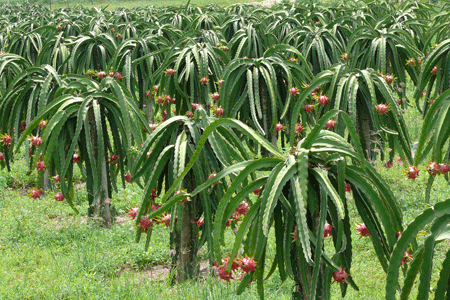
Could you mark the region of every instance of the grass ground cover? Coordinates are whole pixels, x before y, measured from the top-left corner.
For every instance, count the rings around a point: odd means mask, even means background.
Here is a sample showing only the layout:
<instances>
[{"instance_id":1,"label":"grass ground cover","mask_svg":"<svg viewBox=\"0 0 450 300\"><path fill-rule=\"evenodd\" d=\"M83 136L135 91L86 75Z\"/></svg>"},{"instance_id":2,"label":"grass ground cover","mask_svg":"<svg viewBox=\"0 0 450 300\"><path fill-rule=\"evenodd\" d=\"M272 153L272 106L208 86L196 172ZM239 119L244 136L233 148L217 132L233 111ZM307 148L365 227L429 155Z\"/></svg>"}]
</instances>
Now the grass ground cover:
<instances>
[{"instance_id":1,"label":"grass ground cover","mask_svg":"<svg viewBox=\"0 0 450 300\"><path fill-rule=\"evenodd\" d=\"M126 215L128 208L139 204L141 190L135 185L128 185L126 190L120 191L114 202L120 216L111 231L97 226L94 220L87 220L85 215L75 215L67 204L54 201L52 192L37 200L31 200L27 193L34 183L35 173L28 174L22 157L18 157L11 173L0 171L0 250L1 254L0 267L0 298L19 299L141 299L151 294L157 299L258 299L255 288L251 288L237 298L235 294L236 282L229 284L211 276L176 286L171 286L166 274L153 269L157 265L169 264L168 230L163 226L155 230L149 250L143 251L143 243L134 244L135 229L130 217ZM404 176L404 166L395 163L391 169L386 169L381 161L377 161L376 167L391 187L401 206L406 224L410 222L422 211L437 202L450 197L447 182L439 176L433 188L430 204L425 202L426 173L424 165L420 169L422 174L415 181L409 180ZM380 299L384 297L385 274L381 269L369 238L358 239L359 235L355 228L353 235L353 248L355 253L352 274L360 288L359 293L349 288L348 299ZM276 272L266 284L268 299L290 299L293 281L281 282ZM448 241L440 244L433 276L436 283L444 252L450 247ZM412 107L404 115L411 130L420 122L420 115ZM350 204L352 220L356 227L361 221L356 218L356 208ZM76 194L76 200L86 196L79 176L79 189ZM333 287L334 299L339 299L339 288L336 283ZM228 248L232 244L233 234L229 229L227 234ZM269 249L268 261L272 261L274 249ZM412 130L412 139L416 141L419 133ZM331 246L331 241L325 242L326 248ZM80 207L80 211L85 212L87 207ZM351 204L351 195L347 195ZM274 246L273 235L271 245Z\"/></svg>"}]
</instances>

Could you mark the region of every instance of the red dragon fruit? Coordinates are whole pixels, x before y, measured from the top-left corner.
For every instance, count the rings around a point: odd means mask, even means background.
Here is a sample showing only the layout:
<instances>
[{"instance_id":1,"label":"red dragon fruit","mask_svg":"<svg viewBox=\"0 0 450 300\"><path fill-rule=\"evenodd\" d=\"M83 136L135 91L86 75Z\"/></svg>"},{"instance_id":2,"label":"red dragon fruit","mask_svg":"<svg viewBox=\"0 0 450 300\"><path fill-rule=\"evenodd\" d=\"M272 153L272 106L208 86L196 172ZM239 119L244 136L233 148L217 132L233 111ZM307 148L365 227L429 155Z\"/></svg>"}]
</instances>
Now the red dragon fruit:
<instances>
[{"instance_id":1,"label":"red dragon fruit","mask_svg":"<svg viewBox=\"0 0 450 300\"><path fill-rule=\"evenodd\" d=\"M311 113L312 115L312 111L314 110L314 105L312 104L309 104L305 105L304 109L305 111Z\"/></svg>"},{"instance_id":2,"label":"red dragon fruit","mask_svg":"<svg viewBox=\"0 0 450 300\"><path fill-rule=\"evenodd\" d=\"M41 120L38 125L41 129L45 129L45 128L47 124L47 120Z\"/></svg>"},{"instance_id":3,"label":"red dragon fruit","mask_svg":"<svg viewBox=\"0 0 450 300\"><path fill-rule=\"evenodd\" d=\"M133 208L130 208L129 213L128 211L128 215L130 215L134 221L135 217L136 218L138 210L139 210L139 207L137 206Z\"/></svg>"},{"instance_id":4,"label":"red dragon fruit","mask_svg":"<svg viewBox=\"0 0 450 300\"><path fill-rule=\"evenodd\" d=\"M197 226L199 227L203 226L205 222L204 219L199 219L197 222Z\"/></svg>"},{"instance_id":5,"label":"red dragon fruit","mask_svg":"<svg viewBox=\"0 0 450 300\"><path fill-rule=\"evenodd\" d=\"M350 193L351 192L351 188L349 184L346 182L345 183L345 191Z\"/></svg>"},{"instance_id":6,"label":"red dragon fruit","mask_svg":"<svg viewBox=\"0 0 450 300\"><path fill-rule=\"evenodd\" d=\"M55 182L60 182L60 179L59 174L58 174L51 179Z\"/></svg>"},{"instance_id":7,"label":"red dragon fruit","mask_svg":"<svg viewBox=\"0 0 450 300\"><path fill-rule=\"evenodd\" d=\"M413 255L408 252L408 249L405 253L404 251L404 255L402 259L401 260L401 266L404 267L405 263L409 262L412 260L410 259Z\"/></svg>"},{"instance_id":8,"label":"red dragon fruit","mask_svg":"<svg viewBox=\"0 0 450 300\"><path fill-rule=\"evenodd\" d=\"M214 112L215 115L218 116L218 117L223 115L224 113L223 107L222 109L220 106L216 108Z\"/></svg>"},{"instance_id":9,"label":"red dragon fruit","mask_svg":"<svg viewBox=\"0 0 450 300\"><path fill-rule=\"evenodd\" d=\"M323 104L321 105L325 105L329 102L329 98L325 95L320 94L320 96L318 98L318 103Z\"/></svg>"},{"instance_id":10,"label":"red dragon fruit","mask_svg":"<svg viewBox=\"0 0 450 300\"><path fill-rule=\"evenodd\" d=\"M343 268L339 267L340 270L338 271L333 271L333 284L334 282L343 283L348 283L346 279L348 275L345 271L345 268Z\"/></svg>"},{"instance_id":11,"label":"red dragon fruit","mask_svg":"<svg viewBox=\"0 0 450 300\"><path fill-rule=\"evenodd\" d=\"M120 74L122 73L116 72L115 75L114 75L117 80L120 80L124 77Z\"/></svg>"},{"instance_id":12,"label":"red dragon fruit","mask_svg":"<svg viewBox=\"0 0 450 300\"><path fill-rule=\"evenodd\" d=\"M103 79L106 78L107 74L106 76L106 72L103 71L99 71L97 74L97 75L99 79Z\"/></svg>"},{"instance_id":13,"label":"red dragon fruit","mask_svg":"<svg viewBox=\"0 0 450 300\"><path fill-rule=\"evenodd\" d=\"M437 74L437 66L434 66L431 72L434 76L435 75Z\"/></svg>"},{"instance_id":14,"label":"red dragon fruit","mask_svg":"<svg viewBox=\"0 0 450 300\"><path fill-rule=\"evenodd\" d=\"M282 123L277 123L274 127L276 131L280 131L279 132L283 130L285 128L284 125L280 124Z\"/></svg>"},{"instance_id":15,"label":"red dragon fruit","mask_svg":"<svg viewBox=\"0 0 450 300\"><path fill-rule=\"evenodd\" d=\"M327 222L326 221L324 228L324 236L325 238L332 235L332 230L333 226Z\"/></svg>"},{"instance_id":16,"label":"red dragon fruit","mask_svg":"<svg viewBox=\"0 0 450 300\"><path fill-rule=\"evenodd\" d=\"M164 222L165 226L169 227L170 226L171 218L171 214L165 214L163 217L162 221Z\"/></svg>"},{"instance_id":17,"label":"red dragon fruit","mask_svg":"<svg viewBox=\"0 0 450 300\"><path fill-rule=\"evenodd\" d=\"M297 87L292 87L289 91L291 95L296 96L298 94L299 90Z\"/></svg>"},{"instance_id":18,"label":"red dragon fruit","mask_svg":"<svg viewBox=\"0 0 450 300\"><path fill-rule=\"evenodd\" d=\"M358 239L361 239L361 237L365 237L366 236L370 237L370 234L364 223L361 224L356 228L359 232L360 234L360 238Z\"/></svg>"},{"instance_id":19,"label":"red dragon fruit","mask_svg":"<svg viewBox=\"0 0 450 300\"><path fill-rule=\"evenodd\" d=\"M389 160L387 160L384 165L384 168L385 166L388 170L389 169L393 167L393 162L392 162Z\"/></svg>"},{"instance_id":20,"label":"red dragon fruit","mask_svg":"<svg viewBox=\"0 0 450 300\"><path fill-rule=\"evenodd\" d=\"M26 122L24 119L23 121L21 121L20 127L19 134L22 134L23 132L26 128L27 123Z\"/></svg>"},{"instance_id":21,"label":"red dragon fruit","mask_svg":"<svg viewBox=\"0 0 450 300\"><path fill-rule=\"evenodd\" d=\"M389 106L385 104L381 103L376 106L376 111L381 114L383 114L389 111Z\"/></svg>"},{"instance_id":22,"label":"red dragon fruit","mask_svg":"<svg viewBox=\"0 0 450 300\"><path fill-rule=\"evenodd\" d=\"M214 101L218 101L220 98L220 97L219 93L215 93L211 95L211 99Z\"/></svg>"},{"instance_id":23,"label":"red dragon fruit","mask_svg":"<svg viewBox=\"0 0 450 300\"><path fill-rule=\"evenodd\" d=\"M124 177L124 179L127 181L125 182L131 183L131 181L132 175L128 172L127 172Z\"/></svg>"},{"instance_id":24,"label":"red dragon fruit","mask_svg":"<svg viewBox=\"0 0 450 300\"><path fill-rule=\"evenodd\" d=\"M202 77L200 80L200 81L202 85L206 85L208 83L209 79L206 77Z\"/></svg>"},{"instance_id":25,"label":"red dragon fruit","mask_svg":"<svg viewBox=\"0 0 450 300\"><path fill-rule=\"evenodd\" d=\"M239 261L233 260L231 266L231 271L234 271L238 269L241 264L241 262ZM228 257L223 258L222 261L222 266L228 266L229 262L231 258L230 259L230 254L228 254Z\"/></svg>"},{"instance_id":26,"label":"red dragon fruit","mask_svg":"<svg viewBox=\"0 0 450 300\"><path fill-rule=\"evenodd\" d=\"M413 166L409 166L408 168L407 166L405 173L406 171L406 176L409 178L414 180L419 174L419 171L417 167Z\"/></svg>"},{"instance_id":27,"label":"red dragon fruit","mask_svg":"<svg viewBox=\"0 0 450 300\"><path fill-rule=\"evenodd\" d=\"M54 197L55 200L58 201L62 201L66 198L65 197L61 192L58 192Z\"/></svg>"},{"instance_id":28,"label":"red dragon fruit","mask_svg":"<svg viewBox=\"0 0 450 300\"><path fill-rule=\"evenodd\" d=\"M242 271L243 271L248 274L248 273L252 272L256 270L257 263L256 262L253 258L247 257L245 257L241 259L241 267Z\"/></svg>"},{"instance_id":29,"label":"red dragon fruit","mask_svg":"<svg viewBox=\"0 0 450 300\"><path fill-rule=\"evenodd\" d=\"M5 133L2 137L2 142L6 145L10 145L12 141L12 139L10 135L6 134Z\"/></svg>"},{"instance_id":30,"label":"red dragon fruit","mask_svg":"<svg viewBox=\"0 0 450 300\"><path fill-rule=\"evenodd\" d=\"M152 221L150 218L149 220L147 216L142 216L140 220L139 224L142 228L142 232L148 233L148 228L151 227L152 223Z\"/></svg>"},{"instance_id":31,"label":"red dragon fruit","mask_svg":"<svg viewBox=\"0 0 450 300\"><path fill-rule=\"evenodd\" d=\"M34 146L38 146L42 144L42 139L40 137L36 136L32 136L30 140L31 140L31 144Z\"/></svg>"},{"instance_id":32,"label":"red dragon fruit","mask_svg":"<svg viewBox=\"0 0 450 300\"><path fill-rule=\"evenodd\" d=\"M30 190L30 195L32 199L39 199L41 195L41 191L38 189L34 189Z\"/></svg>"},{"instance_id":33,"label":"red dragon fruit","mask_svg":"<svg viewBox=\"0 0 450 300\"><path fill-rule=\"evenodd\" d=\"M383 76L383 77L385 80L387 84L391 84L394 80L395 79L394 76L388 74L388 75Z\"/></svg>"},{"instance_id":34,"label":"red dragon fruit","mask_svg":"<svg viewBox=\"0 0 450 300\"><path fill-rule=\"evenodd\" d=\"M246 200L242 201L240 205L236 208L236 212L241 215L245 215L249 210L250 208L247 202L245 201Z\"/></svg>"},{"instance_id":35,"label":"red dragon fruit","mask_svg":"<svg viewBox=\"0 0 450 300\"><path fill-rule=\"evenodd\" d=\"M208 177L208 180L210 180L216 176L217 175L216 172L211 173ZM217 181L212 184L215 185L220 182L218 181Z\"/></svg>"},{"instance_id":36,"label":"red dragon fruit","mask_svg":"<svg viewBox=\"0 0 450 300\"><path fill-rule=\"evenodd\" d=\"M218 271L219 277L220 279L225 280L229 282L230 282L230 279L233 279L232 273L227 271L227 266L220 266L222 267L218 267Z\"/></svg>"},{"instance_id":37,"label":"red dragon fruit","mask_svg":"<svg viewBox=\"0 0 450 300\"><path fill-rule=\"evenodd\" d=\"M300 135L304 128L302 127L302 123L296 123L295 128L295 133L298 135Z\"/></svg>"},{"instance_id":38,"label":"red dragon fruit","mask_svg":"<svg viewBox=\"0 0 450 300\"><path fill-rule=\"evenodd\" d=\"M39 162L36 162L36 169L39 171L44 171L46 168L45 162L41 161L37 161Z\"/></svg>"},{"instance_id":39,"label":"red dragon fruit","mask_svg":"<svg viewBox=\"0 0 450 300\"><path fill-rule=\"evenodd\" d=\"M441 163L440 165L439 163L439 167L440 173L445 175L446 174L450 171L450 167L449 165L445 163Z\"/></svg>"},{"instance_id":40,"label":"red dragon fruit","mask_svg":"<svg viewBox=\"0 0 450 300\"><path fill-rule=\"evenodd\" d=\"M313 90L311 94L313 95L311 96L315 96L319 90L320 89L318 86L317 88Z\"/></svg>"},{"instance_id":41,"label":"red dragon fruit","mask_svg":"<svg viewBox=\"0 0 450 300\"><path fill-rule=\"evenodd\" d=\"M328 129L332 129L336 126L336 122L332 119L330 119L330 121L329 119L325 125L326 128Z\"/></svg>"},{"instance_id":42,"label":"red dragon fruit","mask_svg":"<svg viewBox=\"0 0 450 300\"><path fill-rule=\"evenodd\" d=\"M119 155L115 154L111 155L109 163L113 165L118 165L119 163Z\"/></svg>"},{"instance_id":43,"label":"red dragon fruit","mask_svg":"<svg viewBox=\"0 0 450 300\"><path fill-rule=\"evenodd\" d=\"M426 167L427 172L432 176L435 176L440 173L440 170L439 165L434 162L429 162L427 166Z\"/></svg>"}]
</instances>

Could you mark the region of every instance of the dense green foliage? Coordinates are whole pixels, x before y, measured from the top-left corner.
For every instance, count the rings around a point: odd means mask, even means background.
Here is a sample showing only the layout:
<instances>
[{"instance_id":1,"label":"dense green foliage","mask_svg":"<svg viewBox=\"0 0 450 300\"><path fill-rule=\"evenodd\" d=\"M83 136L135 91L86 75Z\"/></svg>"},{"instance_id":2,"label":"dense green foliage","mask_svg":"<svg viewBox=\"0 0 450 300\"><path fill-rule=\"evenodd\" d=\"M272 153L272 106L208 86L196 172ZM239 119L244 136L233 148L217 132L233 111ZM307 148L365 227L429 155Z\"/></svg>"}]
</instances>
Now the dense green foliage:
<instances>
[{"instance_id":1,"label":"dense green foliage","mask_svg":"<svg viewBox=\"0 0 450 300\"><path fill-rule=\"evenodd\" d=\"M264 297L264 281L277 270L281 281L291 278L294 282L293 299L330 299L332 282L337 282L344 297L349 286L358 291L358 284L350 273L354 254L349 204L345 193L351 193L358 215L364 223L357 227L362 236L369 236L382 269L387 273L386 298L394 299L398 286L398 269L413 258L404 282L403 297L407 297L416 276L420 272L419 297L428 298L434 250L437 242L448 238L448 209L445 202L423 212L405 231L401 206L386 181L371 164L380 158L389 169L394 161L415 163L407 168L407 176L413 180L420 174L416 166L432 156L427 168L429 175L425 196L429 201L436 176L443 174L448 179L450 153L448 121L450 117L449 66L450 40L445 2L439 7L419 2L411 2L395 5L381 2L354 2L336 6L313 3L281 3L270 8L241 4L222 8L214 4L201 7L190 5L108 10L80 8L53 10L28 3L3 6L0 15L0 167L11 170L20 152L25 150L25 161L30 174L36 166L38 173L37 186L48 188L50 176L59 182L61 192L55 195L56 201L65 199L76 213L80 202L87 202L89 218L102 218L105 226L110 227L117 211L115 196L128 182L142 188L140 206L130 211L137 227L136 241L146 232L145 251L151 244L151 234L159 223L170 226L170 245L179 281L197 276L197 250L206 243L209 265L218 267L219 277L229 281L239 264L241 279L237 292L241 295L253 277L260 297ZM425 119L417 147L412 147L411 135L404 118L405 109L417 109ZM448 253L437 287L438 296L449 296L450 283L447 273L450 261ZM234 229L235 237L230 260L223 258L224 232L229 224ZM76 199L75 186L76 169L86 184L86 199ZM415 234L431 223L431 231L423 245L417 242ZM272 229L275 235L276 248L271 260L267 255ZM325 250L324 238L332 235L333 249ZM40 198L41 191L33 188L31 198ZM414 96L406 92L415 88Z\"/></svg>"}]
</instances>

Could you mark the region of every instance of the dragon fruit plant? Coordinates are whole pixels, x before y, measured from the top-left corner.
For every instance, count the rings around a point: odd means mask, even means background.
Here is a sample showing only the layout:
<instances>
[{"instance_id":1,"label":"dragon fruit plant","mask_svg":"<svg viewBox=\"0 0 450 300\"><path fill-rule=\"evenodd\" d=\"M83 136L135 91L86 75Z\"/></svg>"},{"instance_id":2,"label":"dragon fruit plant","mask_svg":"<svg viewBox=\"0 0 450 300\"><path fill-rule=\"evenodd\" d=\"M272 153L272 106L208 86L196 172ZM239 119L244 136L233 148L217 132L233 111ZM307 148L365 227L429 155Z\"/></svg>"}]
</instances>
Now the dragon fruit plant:
<instances>
[{"instance_id":1,"label":"dragon fruit plant","mask_svg":"<svg viewBox=\"0 0 450 300\"><path fill-rule=\"evenodd\" d=\"M139 240L143 234L147 236L146 247L149 246L151 233L158 220L163 220L170 227L170 247L174 255L172 259L172 265L175 271L174 280L180 282L197 276L198 269L197 252L202 245L206 243L209 262L212 267L215 261L213 246L213 221L220 198L224 195L226 186L223 173L232 176L233 169L225 168L233 166L234 160L243 161L248 160L248 155L231 129L221 128L220 134L214 134L206 143L201 145L203 151L198 154L201 158L192 164L190 170L180 182L174 185L178 177L188 165L194 154L193 150L200 145L202 131L211 124L220 120L221 113L208 115L206 110L199 104L194 111L192 119L185 116L176 116L169 118L158 126L149 136L141 148L131 170L132 180L144 180L144 193L140 207L136 214L133 212L137 228L137 239ZM249 204L241 200L230 217L230 225L234 226L245 217L249 209ZM157 200L160 206L156 210L152 209L151 193L154 189L164 196ZM143 217L153 220L151 225L146 220L144 233L141 222ZM252 191L261 186L254 186ZM200 189L199 193L191 193ZM208 185L208 189L201 188Z\"/></svg>"},{"instance_id":2,"label":"dragon fruit plant","mask_svg":"<svg viewBox=\"0 0 450 300\"><path fill-rule=\"evenodd\" d=\"M345 195L349 187L355 201L357 210L363 222L358 228L362 235L370 238L383 270L387 271L390 256L397 241L396 233L403 231L400 209L387 184L365 159L358 136L349 116L344 112L331 110L321 118L306 137L289 150L283 152L242 122L224 117L207 126L198 142L196 149L183 169L177 168L178 175L162 198L162 208L149 215L149 219L169 209L176 213L180 200L188 196L192 199L213 188L222 188L214 183L229 176L231 184L221 193L213 224L209 224L214 239L210 255L216 261L223 258L222 247L225 243L224 232L242 201L252 192L258 195L257 200L250 204L237 229L236 237L228 257L221 264L216 263L220 277L227 281L238 278L240 282L236 293L241 294L251 281L255 280L262 297L267 258L265 253L270 229L274 227L276 243L275 265L282 280L290 276L294 281L293 297L313 299L320 298L330 291L332 282L339 284L345 294L347 284L357 290L357 284L351 276L352 236L353 227L348 212L348 204ZM270 153L270 157L246 160L229 165L210 179L185 193L177 195L173 194L202 161L202 153L207 150L216 135L229 127L246 135ZM347 143L348 137L342 137L332 131L325 130L325 124L332 118L338 118L348 129L353 144ZM242 247L245 256L253 259L254 263L249 273L238 275L239 261L237 254ZM335 259L331 260L323 250L324 243L333 243L336 250ZM326 169L322 168L325 158L332 154L343 157L350 156L352 160L340 159L333 162L328 161ZM254 171L269 171L267 176L251 176ZM367 214L368 209L378 214ZM314 209L317 213L311 214L310 209ZM145 146L141 157L145 156ZM148 180L157 184L155 179ZM148 185L147 191L154 186ZM348 245L342 250L341 245ZM333 237L325 240L327 236Z\"/></svg>"},{"instance_id":3,"label":"dragon fruit plant","mask_svg":"<svg viewBox=\"0 0 450 300\"><path fill-rule=\"evenodd\" d=\"M104 78L99 82L95 79L84 78L80 83L89 86L96 86L98 90L94 89L75 95L68 90L43 107L27 126L15 145L11 143L15 151L19 150L20 146L28 137L33 148L39 148L32 159L36 161L35 166L40 177L49 170L51 176L57 175L59 187L62 191L54 196L57 201L65 200L76 212L77 210L73 201L73 174L74 164L78 164L86 175L87 200L89 204L88 215L92 216L96 215L104 219L105 226L109 227L112 223L110 206L111 202L105 199L111 199L113 191L117 188L117 177L119 173L124 187L126 181L133 182L131 175L127 175L126 162L133 153L125 151L135 143L140 145L143 137L136 133L144 130L151 131L149 125L138 109L130 94L119 81L120 77L116 71L115 79L109 76ZM79 77L73 76L64 79L68 82L79 81ZM44 134L35 134L36 130ZM110 164L110 156L114 157ZM64 113L65 117L61 118Z\"/></svg>"}]
</instances>

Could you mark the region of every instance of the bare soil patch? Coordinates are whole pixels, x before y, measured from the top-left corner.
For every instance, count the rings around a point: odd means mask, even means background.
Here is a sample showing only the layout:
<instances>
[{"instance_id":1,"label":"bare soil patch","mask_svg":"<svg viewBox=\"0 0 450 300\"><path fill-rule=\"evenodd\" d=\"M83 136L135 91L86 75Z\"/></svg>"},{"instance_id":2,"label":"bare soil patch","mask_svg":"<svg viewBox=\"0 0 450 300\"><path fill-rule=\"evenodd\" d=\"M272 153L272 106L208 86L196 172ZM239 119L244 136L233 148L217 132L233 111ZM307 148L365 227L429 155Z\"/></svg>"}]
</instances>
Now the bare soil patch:
<instances>
[{"instance_id":1,"label":"bare soil patch","mask_svg":"<svg viewBox=\"0 0 450 300\"><path fill-rule=\"evenodd\" d=\"M115 221L114 225L121 226L123 226L127 224L131 220L132 220L131 216L127 215L117 215L115 219Z\"/></svg>"},{"instance_id":2,"label":"bare soil patch","mask_svg":"<svg viewBox=\"0 0 450 300\"><path fill-rule=\"evenodd\" d=\"M167 280L170 275L171 270L171 266L169 264L165 265L159 265L151 267L150 267L142 272L142 276L151 280L152 281L159 281L161 282ZM198 264L200 264L200 268L199 277L202 278L206 278L208 275L210 269L208 261L202 261Z\"/></svg>"},{"instance_id":3,"label":"bare soil patch","mask_svg":"<svg viewBox=\"0 0 450 300\"><path fill-rule=\"evenodd\" d=\"M168 280L172 276L171 271L171 264L165 264L163 265L158 265L149 267L145 269L140 270L136 270L131 268L127 266L120 271L120 273L127 272L131 272L136 273L139 280L149 280L155 282L164 282ZM203 278L203 279L207 278L210 273L211 268L208 261L202 261L198 264L200 264L199 278ZM218 273L214 271L215 267L212 267L213 273L214 274Z\"/></svg>"}]
</instances>

